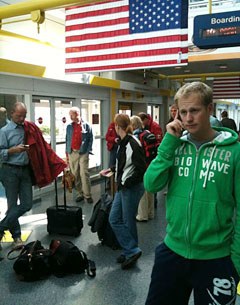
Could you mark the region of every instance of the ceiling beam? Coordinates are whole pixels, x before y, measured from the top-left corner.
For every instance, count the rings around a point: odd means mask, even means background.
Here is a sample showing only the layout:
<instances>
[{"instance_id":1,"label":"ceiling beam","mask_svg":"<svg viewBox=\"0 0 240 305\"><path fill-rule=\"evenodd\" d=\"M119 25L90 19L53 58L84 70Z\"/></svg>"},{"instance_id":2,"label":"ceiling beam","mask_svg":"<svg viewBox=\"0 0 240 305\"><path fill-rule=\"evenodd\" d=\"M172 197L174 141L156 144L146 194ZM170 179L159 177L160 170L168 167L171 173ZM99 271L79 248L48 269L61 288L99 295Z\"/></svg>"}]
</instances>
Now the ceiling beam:
<instances>
[{"instance_id":1,"label":"ceiling beam","mask_svg":"<svg viewBox=\"0 0 240 305\"><path fill-rule=\"evenodd\" d=\"M37 10L44 11L48 10L55 9L72 6L76 5L80 6L90 4L101 2L104 0L77 0L79 1L73 0L29 0L31 1L21 2L15 4L3 6L0 7L0 20L13 17L29 14L33 11Z\"/></svg>"},{"instance_id":2,"label":"ceiling beam","mask_svg":"<svg viewBox=\"0 0 240 305\"><path fill-rule=\"evenodd\" d=\"M196 74L191 74L175 75L167 76L168 79L173 80L179 80L191 78L197 78L218 77L227 77L236 76L240 76L240 71L238 72L221 72L217 73L217 72L212 73Z\"/></svg>"}]
</instances>

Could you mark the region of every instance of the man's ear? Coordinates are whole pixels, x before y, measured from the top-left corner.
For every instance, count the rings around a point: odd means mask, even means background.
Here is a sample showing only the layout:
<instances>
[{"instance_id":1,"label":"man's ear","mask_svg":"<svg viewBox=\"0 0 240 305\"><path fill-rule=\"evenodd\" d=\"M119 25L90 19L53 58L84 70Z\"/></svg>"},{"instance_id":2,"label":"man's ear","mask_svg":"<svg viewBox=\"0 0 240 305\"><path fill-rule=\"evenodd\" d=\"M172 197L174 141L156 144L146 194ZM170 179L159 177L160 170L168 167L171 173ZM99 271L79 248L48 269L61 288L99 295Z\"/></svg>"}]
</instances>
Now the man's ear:
<instances>
[{"instance_id":1,"label":"man's ear","mask_svg":"<svg viewBox=\"0 0 240 305\"><path fill-rule=\"evenodd\" d=\"M210 103L207 107L209 111L210 115L213 114L213 110L214 108L213 103Z\"/></svg>"}]
</instances>

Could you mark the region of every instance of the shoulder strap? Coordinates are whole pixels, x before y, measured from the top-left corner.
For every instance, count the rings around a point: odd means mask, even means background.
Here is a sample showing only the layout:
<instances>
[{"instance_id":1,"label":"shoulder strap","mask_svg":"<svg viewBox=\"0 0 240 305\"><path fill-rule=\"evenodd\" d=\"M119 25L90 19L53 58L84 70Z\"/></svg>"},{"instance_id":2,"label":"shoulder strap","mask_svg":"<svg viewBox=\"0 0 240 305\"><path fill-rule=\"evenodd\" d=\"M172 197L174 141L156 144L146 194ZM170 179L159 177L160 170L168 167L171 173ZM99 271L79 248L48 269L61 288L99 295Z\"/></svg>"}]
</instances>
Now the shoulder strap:
<instances>
[{"instance_id":1,"label":"shoulder strap","mask_svg":"<svg viewBox=\"0 0 240 305\"><path fill-rule=\"evenodd\" d=\"M93 278L94 277L96 276L96 266L94 261L87 258L87 256L85 252L81 250L79 250L83 256L84 258L87 262L87 270L86 268L88 276Z\"/></svg>"},{"instance_id":2,"label":"shoulder strap","mask_svg":"<svg viewBox=\"0 0 240 305\"><path fill-rule=\"evenodd\" d=\"M96 275L96 269L95 262L93 261L88 259L88 264L87 273L89 277L95 277Z\"/></svg>"},{"instance_id":3,"label":"shoulder strap","mask_svg":"<svg viewBox=\"0 0 240 305\"><path fill-rule=\"evenodd\" d=\"M14 260L20 256L22 255L25 250L24 244L23 247L22 245L20 249L20 247L11 249L8 253L7 256L8 260ZM18 254L14 256L11 256L12 252L13 253L15 252L19 253Z\"/></svg>"}]
</instances>

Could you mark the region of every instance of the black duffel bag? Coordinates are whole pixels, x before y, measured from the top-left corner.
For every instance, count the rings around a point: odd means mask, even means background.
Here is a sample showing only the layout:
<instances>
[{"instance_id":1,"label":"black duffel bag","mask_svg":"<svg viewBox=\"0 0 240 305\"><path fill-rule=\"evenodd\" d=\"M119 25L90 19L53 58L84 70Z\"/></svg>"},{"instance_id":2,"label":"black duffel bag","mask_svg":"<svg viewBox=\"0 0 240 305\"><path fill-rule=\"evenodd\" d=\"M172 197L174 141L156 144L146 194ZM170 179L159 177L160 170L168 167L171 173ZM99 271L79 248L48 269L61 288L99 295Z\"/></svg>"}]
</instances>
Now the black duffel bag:
<instances>
[{"instance_id":1,"label":"black duffel bag","mask_svg":"<svg viewBox=\"0 0 240 305\"><path fill-rule=\"evenodd\" d=\"M69 274L78 274L87 272L90 277L95 277L96 273L96 269L94 261L88 259L86 253L80 249L70 241L52 240L50 244L51 256L49 257L49 261L51 268L53 274L58 277L62 277Z\"/></svg>"},{"instance_id":2,"label":"black duffel bag","mask_svg":"<svg viewBox=\"0 0 240 305\"><path fill-rule=\"evenodd\" d=\"M25 245L20 249L15 249L11 250L8 254L8 259L13 260L11 259L16 259L13 265L13 268L17 275L20 280L25 281L34 281L44 279L51 274L51 269L49 263L49 258L51 254L49 250L44 248L39 240L36 240ZM18 256L12 257L12 253L16 252L16 251L20 252Z\"/></svg>"}]
</instances>

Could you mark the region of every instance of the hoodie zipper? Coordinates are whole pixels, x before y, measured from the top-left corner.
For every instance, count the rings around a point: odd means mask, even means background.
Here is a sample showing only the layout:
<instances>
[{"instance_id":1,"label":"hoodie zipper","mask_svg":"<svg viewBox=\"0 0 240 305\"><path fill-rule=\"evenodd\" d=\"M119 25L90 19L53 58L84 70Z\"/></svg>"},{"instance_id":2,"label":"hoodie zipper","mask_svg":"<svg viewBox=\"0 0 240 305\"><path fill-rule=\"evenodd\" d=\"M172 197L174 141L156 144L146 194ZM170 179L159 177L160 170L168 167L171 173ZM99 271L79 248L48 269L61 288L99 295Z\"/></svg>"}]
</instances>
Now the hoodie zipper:
<instances>
[{"instance_id":1,"label":"hoodie zipper","mask_svg":"<svg viewBox=\"0 0 240 305\"><path fill-rule=\"evenodd\" d=\"M186 234L185 238L188 249L188 256L190 257L191 252L190 241L190 227L191 221L190 223L191 217L192 206L193 200L193 196L195 183L196 177L196 171L199 160L199 155L201 150L205 147L209 145L209 143L205 143L207 144L203 144L198 150L194 144L192 144L196 150L195 163L193 175L192 184L191 190L189 196L189 201L188 206L187 217ZM209 165L209 168L211 165L211 161L216 147L215 146L211 154ZM203 188L205 188L206 187L204 183Z\"/></svg>"},{"instance_id":2,"label":"hoodie zipper","mask_svg":"<svg viewBox=\"0 0 240 305\"><path fill-rule=\"evenodd\" d=\"M196 149L195 145L193 145L196 150L195 163L193 177L192 181L192 185L189 197L188 209L187 214L187 220L186 233L186 237L185 235L186 242L188 249L189 254L188 256L190 257L190 223L192 207L192 201L194 189L193 189L195 184L196 176L196 172L199 156L199 150Z\"/></svg>"}]
</instances>

